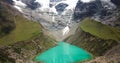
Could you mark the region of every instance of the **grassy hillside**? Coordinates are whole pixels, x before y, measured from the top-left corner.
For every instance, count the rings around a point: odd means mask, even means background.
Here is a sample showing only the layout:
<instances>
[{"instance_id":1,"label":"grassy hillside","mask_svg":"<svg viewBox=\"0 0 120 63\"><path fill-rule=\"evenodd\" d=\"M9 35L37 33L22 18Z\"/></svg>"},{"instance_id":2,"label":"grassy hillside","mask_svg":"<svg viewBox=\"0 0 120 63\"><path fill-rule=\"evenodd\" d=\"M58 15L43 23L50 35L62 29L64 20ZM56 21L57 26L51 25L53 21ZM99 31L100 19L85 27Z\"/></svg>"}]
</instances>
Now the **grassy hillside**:
<instances>
[{"instance_id":1,"label":"grassy hillside","mask_svg":"<svg viewBox=\"0 0 120 63\"><path fill-rule=\"evenodd\" d=\"M34 61L33 60L36 55L39 54L44 51L56 45L55 43L56 41L52 38L43 34L42 28L39 23L34 22L27 19L22 16L18 11L13 8L8 4L7 4L5 0L0 0L0 63L30 63L30 62L34 63ZM3 27L6 30L4 31L2 31ZM5 34L6 31L9 32L10 33ZM9 28L5 28L7 27L11 27L10 28L10 31ZM12 30L11 28L12 26Z\"/></svg>"},{"instance_id":2,"label":"grassy hillside","mask_svg":"<svg viewBox=\"0 0 120 63\"><path fill-rule=\"evenodd\" d=\"M70 42L70 43L85 49L86 50L92 54L94 55L92 56L99 56L104 55L105 52L109 50L113 47L119 44L120 36L120 29L118 28L111 27L106 25L104 25L100 23L87 18L88 19L83 20L80 24L80 27L76 30L75 34L71 36L66 39L65 40L65 41Z\"/></svg>"},{"instance_id":3,"label":"grassy hillside","mask_svg":"<svg viewBox=\"0 0 120 63\"><path fill-rule=\"evenodd\" d=\"M15 19L16 28L10 33L7 35L1 38L0 39L0 45L7 45L15 43L15 42L27 40L34 37L35 36L39 35L40 33L41 35L41 29L39 24L28 20L22 17L18 16L17 16L13 19Z\"/></svg>"},{"instance_id":4,"label":"grassy hillside","mask_svg":"<svg viewBox=\"0 0 120 63\"><path fill-rule=\"evenodd\" d=\"M11 63L20 63L22 60L22 63L27 63L31 62L36 63L33 61L36 56L37 55L45 51L50 48L55 46L56 44L55 43L56 41L54 39L44 35L42 32L41 34L38 34L40 35L33 37L35 38L28 39L30 40L24 41L14 42L12 45L6 46L0 48L0 61L3 63L8 63L6 62ZM18 61L16 60L20 60L20 62Z\"/></svg>"},{"instance_id":5,"label":"grassy hillside","mask_svg":"<svg viewBox=\"0 0 120 63\"><path fill-rule=\"evenodd\" d=\"M91 19L88 18L83 21L82 22L80 25L80 26L82 30L91 34L100 38L105 39L111 39L115 40L119 42L120 40L120 28L111 27L111 26L104 25L96 21L91 20Z\"/></svg>"},{"instance_id":6,"label":"grassy hillside","mask_svg":"<svg viewBox=\"0 0 120 63\"><path fill-rule=\"evenodd\" d=\"M13 8L3 0L3 1L0 2L0 45L7 45L14 44L16 42L28 40L41 34L42 30L40 26L41 25L37 23L29 20L23 17L22 16L18 11Z\"/></svg>"}]
</instances>

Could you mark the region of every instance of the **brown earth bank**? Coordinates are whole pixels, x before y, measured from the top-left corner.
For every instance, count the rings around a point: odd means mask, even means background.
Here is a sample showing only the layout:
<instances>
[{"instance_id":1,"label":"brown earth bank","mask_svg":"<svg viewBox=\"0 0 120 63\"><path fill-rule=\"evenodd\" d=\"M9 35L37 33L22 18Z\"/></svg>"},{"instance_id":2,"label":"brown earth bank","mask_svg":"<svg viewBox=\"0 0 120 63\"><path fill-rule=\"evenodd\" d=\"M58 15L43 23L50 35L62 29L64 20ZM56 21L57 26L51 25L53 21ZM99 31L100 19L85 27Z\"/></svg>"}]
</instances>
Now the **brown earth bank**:
<instances>
[{"instance_id":1,"label":"brown earth bank","mask_svg":"<svg viewBox=\"0 0 120 63\"><path fill-rule=\"evenodd\" d=\"M114 47L110 50L105 53L104 56L98 57L95 58L95 59L88 61L82 63L120 63L120 44Z\"/></svg>"}]
</instances>

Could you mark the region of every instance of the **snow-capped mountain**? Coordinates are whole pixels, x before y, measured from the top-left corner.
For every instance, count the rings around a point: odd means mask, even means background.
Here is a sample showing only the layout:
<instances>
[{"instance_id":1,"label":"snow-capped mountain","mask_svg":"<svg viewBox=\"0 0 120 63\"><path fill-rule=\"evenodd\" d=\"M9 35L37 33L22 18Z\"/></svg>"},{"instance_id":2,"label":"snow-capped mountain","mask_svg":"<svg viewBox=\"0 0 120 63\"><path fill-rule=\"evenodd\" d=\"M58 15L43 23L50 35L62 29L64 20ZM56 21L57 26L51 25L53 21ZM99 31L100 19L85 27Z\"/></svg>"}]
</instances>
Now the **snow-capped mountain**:
<instances>
[{"instance_id":1,"label":"snow-capped mountain","mask_svg":"<svg viewBox=\"0 0 120 63\"><path fill-rule=\"evenodd\" d=\"M38 8L44 10L46 9L50 9L51 8L54 13L56 13L56 9L58 9L58 7L62 7L60 6L64 7L63 4L67 4L65 6L67 5L68 6L64 8L68 9L72 9L75 8L76 4L78 1L79 0L7 0L8 2L12 4L13 2L14 4L14 6L20 7L29 8L33 10L38 9ZM61 4L62 4L62 5L61 6ZM60 10L61 10L61 9L60 8Z\"/></svg>"},{"instance_id":2,"label":"snow-capped mountain","mask_svg":"<svg viewBox=\"0 0 120 63\"><path fill-rule=\"evenodd\" d=\"M71 26L75 24L79 21L87 17L91 17L91 18L104 24L115 26L116 26L115 21L120 18L118 17L120 12L119 11L120 3L119 3L120 1L118 0L7 0L10 4L14 4L12 5L26 16L25 17L29 18L30 19L34 19L32 20L38 21L46 28L44 29L55 30L59 30L65 28L67 26L71 27ZM73 16L75 20L72 20L72 18Z\"/></svg>"},{"instance_id":3,"label":"snow-capped mountain","mask_svg":"<svg viewBox=\"0 0 120 63\"><path fill-rule=\"evenodd\" d=\"M79 0L8 0L8 2L9 2L17 9L22 13L24 14L24 16L28 18L33 20L38 21L43 25L45 29L52 30L59 30L63 29L67 26L71 26L74 24L70 24L70 21L75 23L75 21L71 21L73 13L74 13L74 10L78 1Z\"/></svg>"},{"instance_id":4,"label":"snow-capped mountain","mask_svg":"<svg viewBox=\"0 0 120 63\"><path fill-rule=\"evenodd\" d=\"M107 25L116 26L120 26L120 23L116 22L118 23L115 22L120 18L119 15L120 17L120 11L119 13L120 7L119 9L120 0L116 1L118 0L94 0L96 1L92 1L88 3L84 3L81 1L78 2L74 12L74 19L81 19L81 20L87 17L90 17L95 20Z\"/></svg>"}]
</instances>

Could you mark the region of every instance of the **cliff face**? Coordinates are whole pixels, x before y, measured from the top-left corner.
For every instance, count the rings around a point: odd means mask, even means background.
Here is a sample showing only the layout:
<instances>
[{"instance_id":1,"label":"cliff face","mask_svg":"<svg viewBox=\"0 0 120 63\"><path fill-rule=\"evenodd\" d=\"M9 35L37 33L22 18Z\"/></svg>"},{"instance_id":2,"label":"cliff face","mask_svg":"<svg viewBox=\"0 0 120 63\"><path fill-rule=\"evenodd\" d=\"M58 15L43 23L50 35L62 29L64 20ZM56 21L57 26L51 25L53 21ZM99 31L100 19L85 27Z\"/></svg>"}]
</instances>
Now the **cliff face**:
<instances>
[{"instance_id":1,"label":"cliff face","mask_svg":"<svg viewBox=\"0 0 120 63\"><path fill-rule=\"evenodd\" d=\"M76 19L80 20L78 19L82 20L87 17L89 17L95 20L96 21L100 22L106 25L114 26L115 27L119 27L120 26L119 19L120 17L119 16L120 14L119 9L120 11L119 4L115 2L119 2L120 1L112 0L113 1L105 0L97 0L86 3L83 3L81 0L79 1L78 2L75 9L74 14L74 19Z\"/></svg>"}]
</instances>

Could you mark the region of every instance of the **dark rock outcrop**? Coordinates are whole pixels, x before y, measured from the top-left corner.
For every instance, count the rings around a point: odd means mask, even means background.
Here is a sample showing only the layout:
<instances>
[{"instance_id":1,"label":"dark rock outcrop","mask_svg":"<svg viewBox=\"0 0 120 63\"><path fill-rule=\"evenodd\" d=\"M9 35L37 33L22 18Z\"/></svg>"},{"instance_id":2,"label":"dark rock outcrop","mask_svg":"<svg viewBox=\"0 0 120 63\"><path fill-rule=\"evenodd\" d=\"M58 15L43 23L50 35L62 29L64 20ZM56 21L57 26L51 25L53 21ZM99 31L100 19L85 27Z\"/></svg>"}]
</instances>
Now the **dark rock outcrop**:
<instances>
[{"instance_id":1,"label":"dark rock outcrop","mask_svg":"<svg viewBox=\"0 0 120 63\"><path fill-rule=\"evenodd\" d=\"M117 21L120 17L119 18L120 14L119 9L117 6L119 5L119 1L117 4L116 1L117 0L110 2L111 1L107 1L95 0L97 1L93 1L91 2L85 3L81 1L78 1L77 5L74 12L74 19L78 19L82 20L87 17L90 17L95 20L107 25L116 26L120 26L120 23L117 24L115 23L116 21L119 22Z\"/></svg>"},{"instance_id":2,"label":"dark rock outcrop","mask_svg":"<svg viewBox=\"0 0 120 63\"><path fill-rule=\"evenodd\" d=\"M113 3L118 7L120 7L120 0L111 0L112 4Z\"/></svg>"},{"instance_id":3,"label":"dark rock outcrop","mask_svg":"<svg viewBox=\"0 0 120 63\"><path fill-rule=\"evenodd\" d=\"M50 0L50 2L59 2L63 0L61 0Z\"/></svg>"},{"instance_id":4,"label":"dark rock outcrop","mask_svg":"<svg viewBox=\"0 0 120 63\"><path fill-rule=\"evenodd\" d=\"M13 5L14 1L13 3L13 0L6 0L9 4Z\"/></svg>"},{"instance_id":5,"label":"dark rock outcrop","mask_svg":"<svg viewBox=\"0 0 120 63\"><path fill-rule=\"evenodd\" d=\"M68 5L68 4L63 3L59 3L59 4L55 6L57 12L60 14L63 12Z\"/></svg>"},{"instance_id":6,"label":"dark rock outcrop","mask_svg":"<svg viewBox=\"0 0 120 63\"><path fill-rule=\"evenodd\" d=\"M33 10L37 9L37 8L41 7L41 4L37 2L34 1L36 0L22 0L22 2L26 4L28 8L29 8Z\"/></svg>"},{"instance_id":7,"label":"dark rock outcrop","mask_svg":"<svg viewBox=\"0 0 120 63\"><path fill-rule=\"evenodd\" d=\"M107 9L111 7L112 6L107 3L108 2L103 2L99 0L95 1L94 1L87 3L81 2L83 1L78 1L75 11L75 15L74 13L76 19L77 18L80 19L78 18L90 17L94 16L96 14L100 15L102 18L102 16L106 16L108 11L109 11L109 9ZM114 7L113 6L110 10L113 10ZM106 8L105 6L106 4ZM108 7L107 7L107 6L108 6Z\"/></svg>"}]
</instances>

